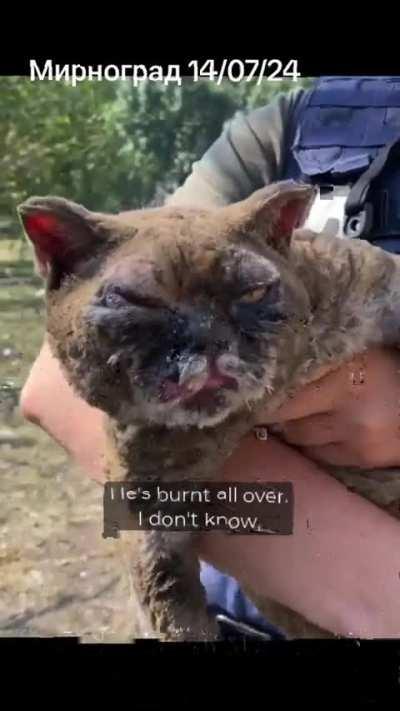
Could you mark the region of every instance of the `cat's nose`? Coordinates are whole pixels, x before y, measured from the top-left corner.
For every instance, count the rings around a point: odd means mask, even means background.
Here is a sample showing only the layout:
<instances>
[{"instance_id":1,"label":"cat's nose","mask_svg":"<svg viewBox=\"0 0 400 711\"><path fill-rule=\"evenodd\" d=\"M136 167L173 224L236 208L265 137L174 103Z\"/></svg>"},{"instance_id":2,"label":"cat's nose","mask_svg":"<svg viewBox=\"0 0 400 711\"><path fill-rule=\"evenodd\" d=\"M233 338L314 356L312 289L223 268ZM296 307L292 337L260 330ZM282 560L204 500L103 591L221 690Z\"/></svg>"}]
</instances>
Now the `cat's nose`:
<instances>
[{"instance_id":1,"label":"cat's nose","mask_svg":"<svg viewBox=\"0 0 400 711\"><path fill-rule=\"evenodd\" d=\"M210 341L212 326L212 322L209 318L198 315L193 315L188 321L188 327L186 333L187 344L191 351L197 353L203 353L206 351Z\"/></svg>"},{"instance_id":2,"label":"cat's nose","mask_svg":"<svg viewBox=\"0 0 400 711\"><path fill-rule=\"evenodd\" d=\"M221 323L221 319L208 314L204 314L200 313L191 314L187 319L186 328L182 335L185 342L185 346L191 353L200 355L205 354L213 355L229 348L229 335L226 324Z\"/></svg>"},{"instance_id":3,"label":"cat's nose","mask_svg":"<svg viewBox=\"0 0 400 711\"><path fill-rule=\"evenodd\" d=\"M210 331L207 333L201 335L203 336L192 340L190 344L190 351L195 354L201 355L206 354L212 356L219 354L224 351L229 350L229 340L222 338Z\"/></svg>"},{"instance_id":4,"label":"cat's nose","mask_svg":"<svg viewBox=\"0 0 400 711\"><path fill-rule=\"evenodd\" d=\"M229 349L229 344L230 344L229 340L222 338L216 338L213 344L217 352L224 351Z\"/></svg>"}]
</instances>

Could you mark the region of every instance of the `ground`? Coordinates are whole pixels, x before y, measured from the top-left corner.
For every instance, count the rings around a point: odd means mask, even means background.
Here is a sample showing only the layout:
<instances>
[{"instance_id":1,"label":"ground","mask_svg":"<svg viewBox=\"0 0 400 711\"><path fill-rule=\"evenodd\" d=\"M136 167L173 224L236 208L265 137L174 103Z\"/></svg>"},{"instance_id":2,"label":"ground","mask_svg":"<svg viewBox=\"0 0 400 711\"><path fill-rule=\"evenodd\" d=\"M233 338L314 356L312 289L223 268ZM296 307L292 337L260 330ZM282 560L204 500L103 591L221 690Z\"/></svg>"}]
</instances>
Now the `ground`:
<instances>
[{"instance_id":1,"label":"ground","mask_svg":"<svg viewBox=\"0 0 400 711\"><path fill-rule=\"evenodd\" d=\"M19 393L41 343L44 327L44 307L42 282L33 275L29 254L24 260L0 244L0 636L79 636L82 642L99 641L127 641L135 633L129 602L129 576L118 555L118 541L102 538L102 488L87 478L68 458L64 451L37 427L24 421L20 414L18 405Z\"/></svg>"}]
</instances>

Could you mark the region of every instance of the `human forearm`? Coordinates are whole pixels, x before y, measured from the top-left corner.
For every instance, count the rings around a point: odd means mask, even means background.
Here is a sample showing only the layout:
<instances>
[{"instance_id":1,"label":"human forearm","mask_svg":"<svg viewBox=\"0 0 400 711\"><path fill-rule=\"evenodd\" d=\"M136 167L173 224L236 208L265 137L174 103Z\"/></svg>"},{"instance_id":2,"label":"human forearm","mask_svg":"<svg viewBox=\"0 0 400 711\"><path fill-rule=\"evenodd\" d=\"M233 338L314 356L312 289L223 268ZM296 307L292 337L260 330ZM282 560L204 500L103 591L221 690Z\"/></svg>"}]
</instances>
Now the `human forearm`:
<instances>
[{"instance_id":1,"label":"human forearm","mask_svg":"<svg viewBox=\"0 0 400 711\"><path fill-rule=\"evenodd\" d=\"M366 637L400 636L400 524L368 502L349 492L315 465L290 448L273 440L263 444L250 435L241 444L234 456L227 462L221 475L226 480L254 481L260 478L270 482L293 481L295 494L295 533L290 536L233 537L207 533L202 536L200 553L211 562L284 604L292 607L323 627L338 633ZM27 382L22 403L24 414L43 428L63 446L88 475L102 483L105 479L102 457L105 443L102 414L78 399L70 389L56 363L45 345Z\"/></svg>"},{"instance_id":2,"label":"human forearm","mask_svg":"<svg viewBox=\"0 0 400 711\"><path fill-rule=\"evenodd\" d=\"M294 450L276 441L259 442L249 435L226 465L222 475L224 480L277 482L292 481L294 486L295 510L293 536L229 536L219 533L204 533L201 540L200 554L210 562L259 592L293 609L321 627L339 635L365 638L400 637L400 523L364 499L347 491L342 485Z\"/></svg>"},{"instance_id":3,"label":"human forearm","mask_svg":"<svg viewBox=\"0 0 400 711\"><path fill-rule=\"evenodd\" d=\"M67 382L58 362L52 355L48 345L45 341L31 370L22 392L20 405L23 416L39 426L61 445L91 478L103 483L105 479L103 454L105 449L105 435L103 427L104 413L91 407L77 396Z\"/></svg>"}]
</instances>

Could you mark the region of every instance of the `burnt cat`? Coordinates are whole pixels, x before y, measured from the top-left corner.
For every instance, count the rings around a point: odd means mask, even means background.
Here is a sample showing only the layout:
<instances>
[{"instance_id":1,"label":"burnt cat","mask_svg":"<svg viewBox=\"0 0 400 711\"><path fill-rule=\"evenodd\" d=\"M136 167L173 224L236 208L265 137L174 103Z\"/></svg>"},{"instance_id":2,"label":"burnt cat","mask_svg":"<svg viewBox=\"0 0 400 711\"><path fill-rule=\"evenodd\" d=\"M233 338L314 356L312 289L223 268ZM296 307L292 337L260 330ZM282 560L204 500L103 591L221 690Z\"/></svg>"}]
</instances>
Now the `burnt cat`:
<instances>
[{"instance_id":1,"label":"burnt cat","mask_svg":"<svg viewBox=\"0 0 400 711\"><path fill-rule=\"evenodd\" d=\"M290 181L274 184L233 205L207 209L164 207L131 211L115 215L92 212L72 202L56 197L31 198L18 208L25 231L34 247L39 268L46 281L47 327L50 345L76 392L90 404L106 412L108 440L108 475L111 480L210 480L254 423L261 408L272 413L298 388L310 381L321 366L343 362L375 344L398 344L400 323L400 259L360 240L342 240L301 229L315 196L314 188ZM207 615L205 593L199 581L199 565L193 544L193 534L185 532L136 531L122 534L130 550L132 577L144 632L165 639L211 640L219 637L215 621ZM388 506L400 498L400 478L395 470L371 478L366 472L334 469L332 473L381 506ZM262 612L291 636L330 636L291 611L248 591Z\"/></svg>"}]
</instances>

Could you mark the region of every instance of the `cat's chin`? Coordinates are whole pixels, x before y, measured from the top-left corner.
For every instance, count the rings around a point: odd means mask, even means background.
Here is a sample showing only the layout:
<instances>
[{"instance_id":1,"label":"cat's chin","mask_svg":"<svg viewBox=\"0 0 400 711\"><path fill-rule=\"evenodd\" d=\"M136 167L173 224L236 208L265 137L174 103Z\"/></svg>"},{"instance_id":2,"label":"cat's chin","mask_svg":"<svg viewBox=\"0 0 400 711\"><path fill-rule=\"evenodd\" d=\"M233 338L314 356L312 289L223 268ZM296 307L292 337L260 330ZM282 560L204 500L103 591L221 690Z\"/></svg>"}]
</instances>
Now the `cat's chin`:
<instances>
[{"instance_id":1,"label":"cat's chin","mask_svg":"<svg viewBox=\"0 0 400 711\"><path fill-rule=\"evenodd\" d=\"M177 408L171 413L165 424L168 428L183 427L181 428L196 427L200 429L214 427L222 423L231 416L236 409L227 407L211 410L182 407L183 408Z\"/></svg>"},{"instance_id":2,"label":"cat's chin","mask_svg":"<svg viewBox=\"0 0 400 711\"><path fill-rule=\"evenodd\" d=\"M265 390L261 387L257 392L253 392L245 399L242 393L235 391L220 391L215 393L205 392L198 393L197 395L189 400L184 400L178 403L165 414L158 413L164 420L164 422L158 422L170 428L179 427L197 427L200 429L214 427L222 423L230 417L241 410L245 410L250 413L254 405L263 397Z\"/></svg>"},{"instance_id":3,"label":"cat's chin","mask_svg":"<svg viewBox=\"0 0 400 711\"><path fill-rule=\"evenodd\" d=\"M122 405L116 418L124 425L135 424L140 425L144 423L171 428L185 428L196 427L200 429L214 427L222 423L237 412L244 411L250 413L256 405L264 396L268 388L261 379L255 386L255 378L247 373L244 377L237 379L247 381L234 388L210 389L201 389L190 397L183 397L164 402L158 397L153 395L147 396L143 389L137 389L133 403L126 402Z\"/></svg>"}]
</instances>

